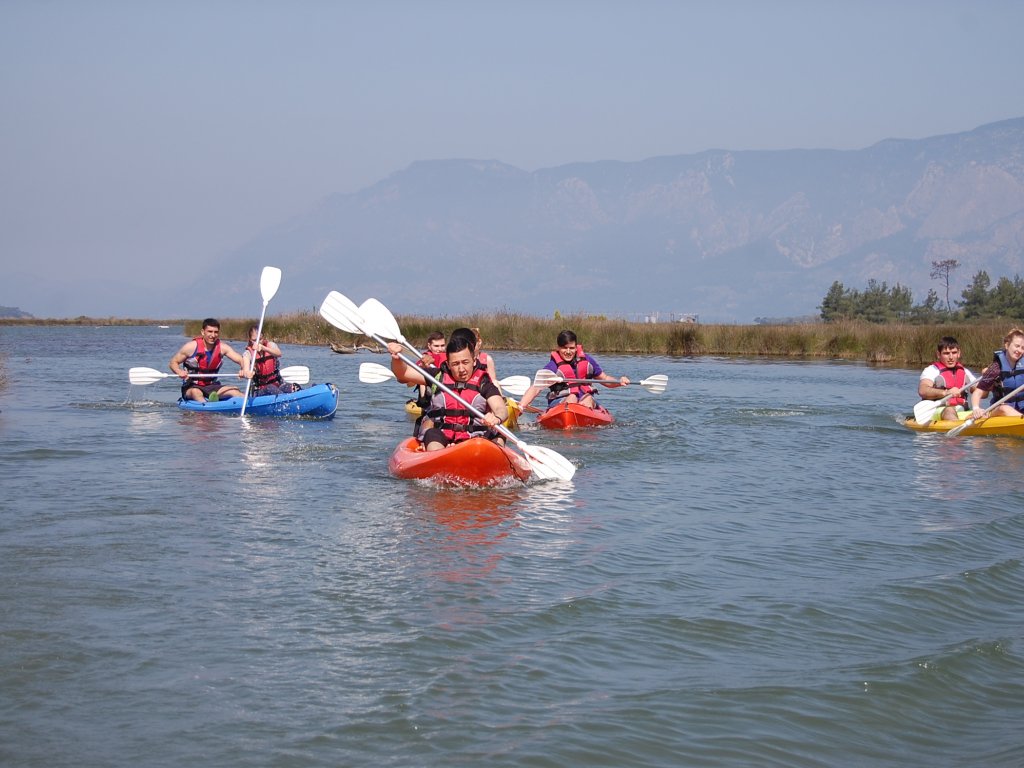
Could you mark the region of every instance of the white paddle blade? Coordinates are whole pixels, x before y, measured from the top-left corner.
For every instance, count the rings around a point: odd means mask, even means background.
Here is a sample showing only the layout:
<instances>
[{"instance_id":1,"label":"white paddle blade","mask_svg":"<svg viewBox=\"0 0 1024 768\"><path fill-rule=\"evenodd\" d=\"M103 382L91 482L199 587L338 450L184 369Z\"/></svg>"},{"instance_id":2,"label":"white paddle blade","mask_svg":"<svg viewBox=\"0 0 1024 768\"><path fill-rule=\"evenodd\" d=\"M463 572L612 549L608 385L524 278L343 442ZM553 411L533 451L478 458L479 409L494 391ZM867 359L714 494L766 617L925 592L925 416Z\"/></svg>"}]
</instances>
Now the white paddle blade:
<instances>
[{"instance_id":1,"label":"white paddle blade","mask_svg":"<svg viewBox=\"0 0 1024 768\"><path fill-rule=\"evenodd\" d=\"M565 457L553 450L539 446L528 445L520 441L518 444L533 472L541 480L572 480L577 468Z\"/></svg>"},{"instance_id":2,"label":"white paddle blade","mask_svg":"<svg viewBox=\"0 0 1024 768\"><path fill-rule=\"evenodd\" d=\"M365 362L360 364L359 371L359 382L366 383L374 384L396 379L394 373L389 369L375 363Z\"/></svg>"},{"instance_id":3,"label":"white paddle blade","mask_svg":"<svg viewBox=\"0 0 1024 768\"><path fill-rule=\"evenodd\" d=\"M410 346L403 336L396 320L388 308L375 298L369 298L359 306L359 310L366 322L378 336L399 342L406 346Z\"/></svg>"},{"instance_id":4,"label":"white paddle blade","mask_svg":"<svg viewBox=\"0 0 1024 768\"><path fill-rule=\"evenodd\" d=\"M336 291L331 291L320 305L320 315L333 326L345 332L358 335L363 332L360 326L362 319L358 308L350 299Z\"/></svg>"},{"instance_id":5,"label":"white paddle blade","mask_svg":"<svg viewBox=\"0 0 1024 768\"><path fill-rule=\"evenodd\" d=\"M932 400L923 400L914 405L914 416L915 420L918 425L923 425L931 421L935 413L941 406L941 402Z\"/></svg>"},{"instance_id":6,"label":"white paddle blade","mask_svg":"<svg viewBox=\"0 0 1024 768\"><path fill-rule=\"evenodd\" d=\"M148 367L134 367L129 369L129 380L131 385L147 385L169 377L171 375Z\"/></svg>"},{"instance_id":7,"label":"white paddle blade","mask_svg":"<svg viewBox=\"0 0 1024 768\"><path fill-rule=\"evenodd\" d=\"M961 424L946 433L945 437L953 437L958 435L973 424L976 420L973 418L968 418Z\"/></svg>"},{"instance_id":8,"label":"white paddle blade","mask_svg":"<svg viewBox=\"0 0 1024 768\"><path fill-rule=\"evenodd\" d=\"M530 379L526 376L510 376L498 382L504 392L519 397L523 396L531 384Z\"/></svg>"},{"instance_id":9,"label":"white paddle blade","mask_svg":"<svg viewBox=\"0 0 1024 768\"><path fill-rule=\"evenodd\" d=\"M664 393L667 387L668 381L667 375L662 374L658 374L647 378L638 383L645 389L655 394L659 394Z\"/></svg>"},{"instance_id":10,"label":"white paddle blade","mask_svg":"<svg viewBox=\"0 0 1024 768\"><path fill-rule=\"evenodd\" d=\"M305 366L289 366L279 370L279 372L283 380L289 383L304 385L309 383L310 377L309 368Z\"/></svg>"},{"instance_id":11,"label":"white paddle blade","mask_svg":"<svg viewBox=\"0 0 1024 768\"><path fill-rule=\"evenodd\" d=\"M261 274L260 285L260 289L264 304L268 303L276 293L280 285L282 276L282 272L280 268L269 266L265 266Z\"/></svg>"},{"instance_id":12,"label":"white paddle blade","mask_svg":"<svg viewBox=\"0 0 1024 768\"><path fill-rule=\"evenodd\" d=\"M547 388L553 385L564 381L563 377L557 373L545 368L537 371L534 377L533 386L540 388Z\"/></svg>"}]
</instances>

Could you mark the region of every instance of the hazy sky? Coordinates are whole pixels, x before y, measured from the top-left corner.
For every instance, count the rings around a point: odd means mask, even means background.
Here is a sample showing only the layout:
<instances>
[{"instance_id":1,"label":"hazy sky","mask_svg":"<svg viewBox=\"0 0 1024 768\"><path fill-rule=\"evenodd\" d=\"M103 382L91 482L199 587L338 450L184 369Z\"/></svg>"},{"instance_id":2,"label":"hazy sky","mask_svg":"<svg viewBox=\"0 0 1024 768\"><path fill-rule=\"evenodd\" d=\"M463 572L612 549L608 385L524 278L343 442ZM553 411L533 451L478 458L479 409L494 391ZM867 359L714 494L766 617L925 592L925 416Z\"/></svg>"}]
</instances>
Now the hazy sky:
<instances>
[{"instance_id":1,"label":"hazy sky","mask_svg":"<svg viewBox=\"0 0 1024 768\"><path fill-rule=\"evenodd\" d=\"M577 161L630 160L709 149L860 148L890 137L921 138L1024 115L1024 2L1007 1L770 2L436 0L355 2L0 0L0 301L40 316L122 315L168 304L168 295L211 260L332 193L356 191L420 159L492 158L529 170ZM121 286L125 304L112 306L98 286Z\"/></svg>"}]
</instances>

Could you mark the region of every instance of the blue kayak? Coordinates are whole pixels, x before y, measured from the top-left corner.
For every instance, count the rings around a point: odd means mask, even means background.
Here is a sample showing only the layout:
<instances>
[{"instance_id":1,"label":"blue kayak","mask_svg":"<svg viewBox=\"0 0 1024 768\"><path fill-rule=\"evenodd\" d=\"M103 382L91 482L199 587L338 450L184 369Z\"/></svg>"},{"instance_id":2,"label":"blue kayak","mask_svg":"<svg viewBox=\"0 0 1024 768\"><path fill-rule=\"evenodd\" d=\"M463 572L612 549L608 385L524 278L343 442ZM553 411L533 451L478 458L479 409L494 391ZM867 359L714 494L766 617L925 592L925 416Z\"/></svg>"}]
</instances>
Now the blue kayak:
<instances>
[{"instance_id":1,"label":"blue kayak","mask_svg":"<svg viewBox=\"0 0 1024 768\"><path fill-rule=\"evenodd\" d=\"M337 408L339 393L336 387L330 383L314 385L296 392L277 395L266 395L250 398L245 415L284 417L294 416L321 419L329 419L333 417ZM240 415L245 398L235 397L223 400L203 402L179 399L178 404L182 410Z\"/></svg>"}]
</instances>

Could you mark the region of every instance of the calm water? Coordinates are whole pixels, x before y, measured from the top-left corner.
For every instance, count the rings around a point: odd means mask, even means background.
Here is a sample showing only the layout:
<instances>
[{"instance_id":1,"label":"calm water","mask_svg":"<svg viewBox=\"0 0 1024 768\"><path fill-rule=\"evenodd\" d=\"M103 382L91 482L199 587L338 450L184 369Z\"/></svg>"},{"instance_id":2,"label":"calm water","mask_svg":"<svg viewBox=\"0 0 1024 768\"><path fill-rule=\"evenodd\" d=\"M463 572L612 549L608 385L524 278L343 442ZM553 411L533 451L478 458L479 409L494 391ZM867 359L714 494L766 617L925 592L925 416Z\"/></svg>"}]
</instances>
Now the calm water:
<instances>
[{"instance_id":1,"label":"calm water","mask_svg":"<svg viewBox=\"0 0 1024 768\"><path fill-rule=\"evenodd\" d=\"M126 369L139 364L161 369L184 340L176 328L2 328L0 342L10 380L0 400L0 764L14 766L1019 766L1024 764L1024 439L916 436L893 419L916 402L916 372L846 364L599 356L607 370L635 378L667 372L671 389L659 398L635 386L603 396L619 423L596 433L551 434L525 426L522 438L558 450L580 466L575 481L486 491L446 490L389 478L387 455L408 430L401 384L360 385L357 363L381 357L285 346L285 363L310 365L314 380L338 383L343 399L334 422L258 420L179 412L173 381L129 389ZM544 361L538 356L497 353L499 375L532 374Z\"/></svg>"}]
</instances>

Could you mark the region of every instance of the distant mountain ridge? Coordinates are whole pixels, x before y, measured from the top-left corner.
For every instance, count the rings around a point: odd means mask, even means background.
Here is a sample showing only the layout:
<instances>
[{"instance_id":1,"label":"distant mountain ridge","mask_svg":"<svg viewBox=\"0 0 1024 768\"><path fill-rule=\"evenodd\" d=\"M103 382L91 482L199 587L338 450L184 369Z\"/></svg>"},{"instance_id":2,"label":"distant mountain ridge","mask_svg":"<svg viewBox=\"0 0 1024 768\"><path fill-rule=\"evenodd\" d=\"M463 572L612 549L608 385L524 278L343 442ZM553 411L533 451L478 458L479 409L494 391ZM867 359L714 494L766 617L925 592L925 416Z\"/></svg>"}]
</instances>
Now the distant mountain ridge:
<instances>
[{"instance_id":1,"label":"distant mountain ridge","mask_svg":"<svg viewBox=\"0 0 1024 768\"><path fill-rule=\"evenodd\" d=\"M395 311L438 314L504 308L531 313L674 311L699 314L702 321L751 322L755 316L812 314L834 279L859 289L871 278L910 287L918 301L937 283L929 277L932 261L956 257L963 265L953 276L954 296L979 268L997 276L1024 273L1024 117L986 125L967 132L917 140L889 139L862 150L709 151L630 162L608 161L571 164L529 172L492 160L421 160L358 193L329 196L305 215L264 233L230 255L201 282L204 292L221 282L234 287L214 305L258 310L256 281L261 265L274 264L284 270L279 306L312 307L330 290L339 289L358 301L375 294ZM238 281L240 271L253 277Z\"/></svg>"}]
</instances>

